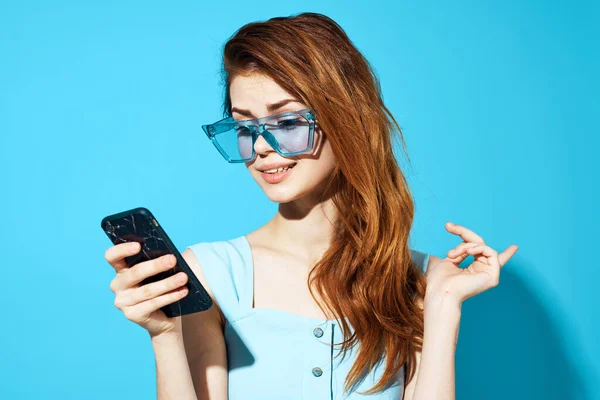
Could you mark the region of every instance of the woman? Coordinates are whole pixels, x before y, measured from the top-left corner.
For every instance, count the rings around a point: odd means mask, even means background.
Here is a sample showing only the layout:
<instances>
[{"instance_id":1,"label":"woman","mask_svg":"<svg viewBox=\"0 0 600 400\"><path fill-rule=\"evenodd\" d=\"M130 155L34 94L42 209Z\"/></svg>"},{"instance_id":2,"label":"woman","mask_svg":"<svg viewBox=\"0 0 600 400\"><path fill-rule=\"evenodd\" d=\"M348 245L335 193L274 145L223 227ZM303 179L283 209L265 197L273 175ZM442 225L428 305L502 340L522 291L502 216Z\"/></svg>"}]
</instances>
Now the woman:
<instances>
[{"instance_id":1,"label":"woman","mask_svg":"<svg viewBox=\"0 0 600 400\"><path fill-rule=\"evenodd\" d=\"M515 244L499 254L468 228L448 223L446 229L464 240L443 259L407 248L414 210L409 188L393 154L392 133L396 131L404 144L398 124L383 103L377 79L366 60L334 21L320 14L306 13L244 25L224 46L225 119L202 127L226 161L243 163L268 197L279 205L277 214L260 229L232 240L189 245L183 255L213 299L214 306L207 311L169 320L158 308L186 296L185 273L141 287L135 282L174 266L172 255L126 268L123 258L140 251L137 244L119 244L106 251L106 259L118 272L110 287L116 293L115 304L127 317L149 331L156 357L158 397L165 399L359 399L454 399L454 359L462 301L498 284L500 269L517 251ZM470 254L476 259L466 270L458 266Z\"/></svg>"}]
</instances>

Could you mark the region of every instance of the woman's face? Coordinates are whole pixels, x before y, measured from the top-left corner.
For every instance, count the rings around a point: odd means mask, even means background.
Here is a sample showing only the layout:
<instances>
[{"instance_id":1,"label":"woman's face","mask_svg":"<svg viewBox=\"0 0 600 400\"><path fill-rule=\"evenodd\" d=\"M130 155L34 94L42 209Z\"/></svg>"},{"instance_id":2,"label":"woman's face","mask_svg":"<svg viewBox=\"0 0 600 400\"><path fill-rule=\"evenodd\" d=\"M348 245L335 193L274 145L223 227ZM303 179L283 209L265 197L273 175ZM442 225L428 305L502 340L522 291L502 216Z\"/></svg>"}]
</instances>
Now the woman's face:
<instances>
[{"instance_id":1,"label":"woman's face","mask_svg":"<svg viewBox=\"0 0 600 400\"><path fill-rule=\"evenodd\" d=\"M315 141L313 150L309 153L291 157L282 157L259 135L254 147L257 155L253 161L245 163L251 174L270 200L280 203L287 203L301 199L317 199L323 189L324 183L334 170L335 162L332 150L329 143L318 126L318 116L315 131ZM239 75L234 77L230 85L230 94L232 109L232 115L235 120L258 118L289 111L294 111L308 108L306 104L301 103L270 78L260 74L254 74L246 76ZM287 166L292 166L289 170L282 173L270 173L265 171Z\"/></svg>"}]
</instances>

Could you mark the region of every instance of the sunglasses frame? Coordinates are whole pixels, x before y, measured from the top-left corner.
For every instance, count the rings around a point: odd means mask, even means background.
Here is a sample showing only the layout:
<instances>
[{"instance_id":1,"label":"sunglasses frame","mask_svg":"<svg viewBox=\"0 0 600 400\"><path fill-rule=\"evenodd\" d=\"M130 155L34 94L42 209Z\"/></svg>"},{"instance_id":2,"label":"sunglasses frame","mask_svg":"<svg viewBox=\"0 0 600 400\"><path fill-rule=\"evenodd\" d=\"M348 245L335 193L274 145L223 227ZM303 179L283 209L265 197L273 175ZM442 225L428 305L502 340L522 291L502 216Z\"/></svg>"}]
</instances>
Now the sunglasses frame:
<instances>
[{"instance_id":1,"label":"sunglasses frame","mask_svg":"<svg viewBox=\"0 0 600 400\"><path fill-rule=\"evenodd\" d=\"M253 161L256 157L256 152L254 147L259 135L262 135L269 145L280 155L284 157L289 157L306 153L312 151L314 144L314 133L316 121L316 117L314 112L308 108L299 110L280 113L259 118L243 120L234 120L232 116L223 119L211 124L202 125L202 129L225 160L230 163L243 163ZM304 117L308 122L309 127L307 148L297 152L285 152L281 150L277 140L271 132L265 128L269 121L275 119L294 115ZM219 144L216 138L219 134L230 130L235 126L241 125L250 128L252 135L252 154L249 158L243 159L232 159L227 153Z\"/></svg>"}]
</instances>

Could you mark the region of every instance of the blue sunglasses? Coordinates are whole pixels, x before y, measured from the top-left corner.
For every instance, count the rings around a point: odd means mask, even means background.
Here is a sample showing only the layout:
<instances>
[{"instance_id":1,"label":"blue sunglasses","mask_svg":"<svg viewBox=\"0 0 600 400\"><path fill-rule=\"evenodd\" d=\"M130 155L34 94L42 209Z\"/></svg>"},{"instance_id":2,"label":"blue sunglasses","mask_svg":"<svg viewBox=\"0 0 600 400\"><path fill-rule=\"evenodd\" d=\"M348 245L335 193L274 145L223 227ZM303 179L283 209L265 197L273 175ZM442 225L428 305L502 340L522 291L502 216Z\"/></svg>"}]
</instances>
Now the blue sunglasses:
<instances>
[{"instance_id":1,"label":"blue sunglasses","mask_svg":"<svg viewBox=\"0 0 600 400\"><path fill-rule=\"evenodd\" d=\"M253 161L256 156L254 146L260 134L274 150L283 157L288 157L310 152L314 145L314 132L316 121L315 115L309 108L296 111L285 112L256 119L240 120L234 120L232 116L211 124L202 125L203 130L222 156L230 163L239 163Z\"/></svg>"}]
</instances>

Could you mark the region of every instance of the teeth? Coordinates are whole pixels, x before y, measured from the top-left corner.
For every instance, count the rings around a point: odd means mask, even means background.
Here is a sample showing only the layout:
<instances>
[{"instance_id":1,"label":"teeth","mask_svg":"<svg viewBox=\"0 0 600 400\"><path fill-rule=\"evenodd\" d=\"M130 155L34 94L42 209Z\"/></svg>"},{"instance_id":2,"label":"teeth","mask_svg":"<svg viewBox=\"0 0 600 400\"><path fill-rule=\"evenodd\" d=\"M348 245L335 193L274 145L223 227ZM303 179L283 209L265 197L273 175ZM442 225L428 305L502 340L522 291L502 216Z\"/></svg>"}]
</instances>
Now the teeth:
<instances>
[{"instance_id":1,"label":"teeth","mask_svg":"<svg viewBox=\"0 0 600 400\"><path fill-rule=\"evenodd\" d=\"M280 167L280 168L263 171L265 173L273 174L275 173L279 173L287 170L291 168L291 166L287 166L289 167Z\"/></svg>"}]
</instances>

